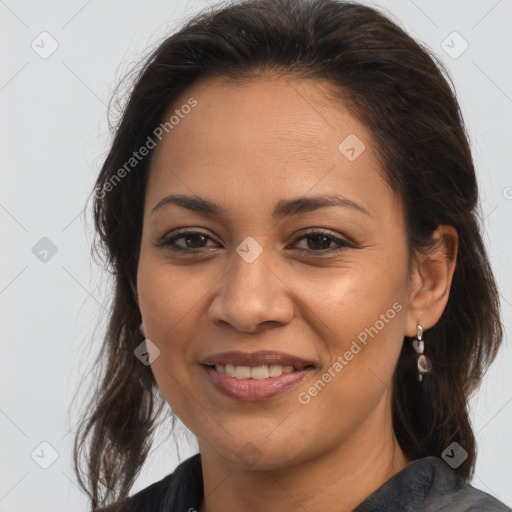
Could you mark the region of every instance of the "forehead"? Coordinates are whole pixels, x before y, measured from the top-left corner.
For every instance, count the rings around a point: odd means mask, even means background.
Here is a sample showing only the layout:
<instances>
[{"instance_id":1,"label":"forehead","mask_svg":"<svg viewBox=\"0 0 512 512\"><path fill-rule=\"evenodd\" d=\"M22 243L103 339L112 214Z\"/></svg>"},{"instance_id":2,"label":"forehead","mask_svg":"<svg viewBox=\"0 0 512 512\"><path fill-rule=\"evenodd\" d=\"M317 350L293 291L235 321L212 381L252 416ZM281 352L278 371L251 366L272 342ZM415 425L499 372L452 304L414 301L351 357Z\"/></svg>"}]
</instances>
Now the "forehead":
<instances>
[{"instance_id":1,"label":"forehead","mask_svg":"<svg viewBox=\"0 0 512 512\"><path fill-rule=\"evenodd\" d=\"M263 149L272 152L273 157L319 159L330 162L339 155L338 144L351 132L367 142L366 147L373 146L369 139L371 135L367 128L347 111L341 101L334 99L332 86L317 80L298 79L273 75L264 76L242 81L219 77L195 84L173 103L171 111L178 109L193 96L198 105L173 128L172 135L160 146L179 147L184 143L200 152L203 146L208 146L208 150L226 154L226 150L244 149L248 153Z\"/></svg>"},{"instance_id":2,"label":"forehead","mask_svg":"<svg viewBox=\"0 0 512 512\"><path fill-rule=\"evenodd\" d=\"M319 193L337 191L346 195L356 195L364 202L364 196L375 197L386 193L387 186L381 176L377 152L371 133L365 125L347 111L341 100L336 100L330 85L314 80L300 80L288 77L270 76L241 82L218 78L198 83L191 87L174 102L168 117L192 98L198 103L195 107L180 116L180 120L155 148L152 158L148 190L155 200L166 191L203 195L206 190L226 192L248 188L261 199L288 195L292 196L305 195L313 188Z\"/></svg>"}]
</instances>

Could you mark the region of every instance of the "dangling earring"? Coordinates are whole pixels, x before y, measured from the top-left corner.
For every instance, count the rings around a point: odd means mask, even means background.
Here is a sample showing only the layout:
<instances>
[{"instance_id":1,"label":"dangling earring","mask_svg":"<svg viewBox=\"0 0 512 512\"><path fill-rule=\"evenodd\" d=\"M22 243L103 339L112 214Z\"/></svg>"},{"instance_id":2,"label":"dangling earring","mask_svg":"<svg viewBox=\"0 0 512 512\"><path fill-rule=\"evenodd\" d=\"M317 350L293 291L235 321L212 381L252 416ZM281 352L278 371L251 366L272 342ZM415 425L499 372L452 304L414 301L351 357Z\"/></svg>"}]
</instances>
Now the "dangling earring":
<instances>
[{"instance_id":1,"label":"dangling earring","mask_svg":"<svg viewBox=\"0 0 512 512\"><path fill-rule=\"evenodd\" d=\"M423 374L431 371L432 367L430 360L423 354L424 350L424 342L422 339L423 328L418 322L417 327L417 332L416 339L413 340L412 345L415 351L420 354L417 360L418 376L418 381L423 381Z\"/></svg>"},{"instance_id":2,"label":"dangling earring","mask_svg":"<svg viewBox=\"0 0 512 512\"><path fill-rule=\"evenodd\" d=\"M139 330L143 337L145 337L144 329L143 327L143 323L142 321L139 327Z\"/></svg>"}]
</instances>

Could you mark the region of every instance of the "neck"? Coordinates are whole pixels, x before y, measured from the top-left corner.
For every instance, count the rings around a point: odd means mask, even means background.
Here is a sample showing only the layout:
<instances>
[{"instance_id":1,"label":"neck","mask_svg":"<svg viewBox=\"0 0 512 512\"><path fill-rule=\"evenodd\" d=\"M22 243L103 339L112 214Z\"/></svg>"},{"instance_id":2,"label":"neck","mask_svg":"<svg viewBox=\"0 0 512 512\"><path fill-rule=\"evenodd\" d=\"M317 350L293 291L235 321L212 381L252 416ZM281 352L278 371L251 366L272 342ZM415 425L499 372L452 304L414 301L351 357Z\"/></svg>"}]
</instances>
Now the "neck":
<instances>
[{"instance_id":1,"label":"neck","mask_svg":"<svg viewBox=\"0 0 512 512\"><path fill-rule=\"evenodd\" d=\"M218 510L243 510L247 512L294 512L298 510L335 510L341 512L350 512L394 475L406 467L410 460L405 457L394 435L390 414L386 414L387 408L382 404L373 413L379 418L370 418L352 435L338 446L325 451L317 456L282 468L264 471L240 469L239 465L231 464L220 458L204 443L199 440L202 462L205 497L199 512L212 512Z\"/></svg>"}]
</instances>

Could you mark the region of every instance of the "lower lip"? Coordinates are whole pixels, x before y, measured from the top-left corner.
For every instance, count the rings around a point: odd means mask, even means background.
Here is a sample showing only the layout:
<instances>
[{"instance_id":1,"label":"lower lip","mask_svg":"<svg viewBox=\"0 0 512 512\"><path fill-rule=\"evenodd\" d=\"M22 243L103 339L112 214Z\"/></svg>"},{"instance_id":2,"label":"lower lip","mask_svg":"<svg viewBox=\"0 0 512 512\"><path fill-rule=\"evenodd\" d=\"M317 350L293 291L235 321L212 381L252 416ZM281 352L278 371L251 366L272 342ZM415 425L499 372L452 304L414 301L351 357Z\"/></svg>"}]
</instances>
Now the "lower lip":
<instances>
[{"instance_id":1,"label":"lower lip","mask_svg":"<svg viewBox=\"0 0 512 512\"><path fill-rule=\"evenodd\" d=\"M314 368L306 368L289 373L283 374L278 377L271 377L263 379L238 379L219 372L210 366L202 365L210 381L218 391L229 397L245 401L251 402L263 400L275 397L282 394L302 381Z\"/></svg>"}]
</instances>

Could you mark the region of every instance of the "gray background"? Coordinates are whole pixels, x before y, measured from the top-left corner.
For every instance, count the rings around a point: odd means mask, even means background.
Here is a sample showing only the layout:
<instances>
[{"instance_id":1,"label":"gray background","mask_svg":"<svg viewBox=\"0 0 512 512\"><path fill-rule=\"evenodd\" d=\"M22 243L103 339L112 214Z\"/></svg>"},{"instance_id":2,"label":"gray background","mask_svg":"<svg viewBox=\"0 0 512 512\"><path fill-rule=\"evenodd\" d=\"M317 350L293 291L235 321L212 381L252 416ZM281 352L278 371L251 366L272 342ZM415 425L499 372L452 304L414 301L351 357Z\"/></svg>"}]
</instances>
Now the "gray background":
<instances>
[{"instance_id":1,"label":"gray background","mask_svg":"<svg viewBox=\"0 0 512 512\"><path fill-rule=\"evenodd\" d=\"M0 192L0 219L2 230L2 271L0 277L1 334L2 352L0 375L0 512L17 512L61 510L85 510L87 501L77 488L70 452L81 394L73 406L72 399L98 347L104 323L93 331L109 300L109 282L90 258L91 216L82 210L109 145L106 106L120 77L187 16L209 5L204 1L48 1L0 0L0 50L2 61L0 80L2 186ZM424 42L442 58L453 78L467 125L479 179L486 241L501 293L503 318L506 330L511 333L512 297L510 218L512 213L511 132L512 93L511 58L512 0L445 1L399 0L367 3L384 7L412 36ZM512 423L512 393L511 350L506 336L504 347L471 405L471 417L477 437L479 455L473 484L512 506L512 443L509 436ZM178 432L178 442L160 440L131 492L137 491L171 472L178 462L178 449L182 459L196 452L197 444L183 426ZM47 57L53 43L59 47ZM467 334L471 337L472 325L467 325Z\"/></svg>"}]
</instances>

